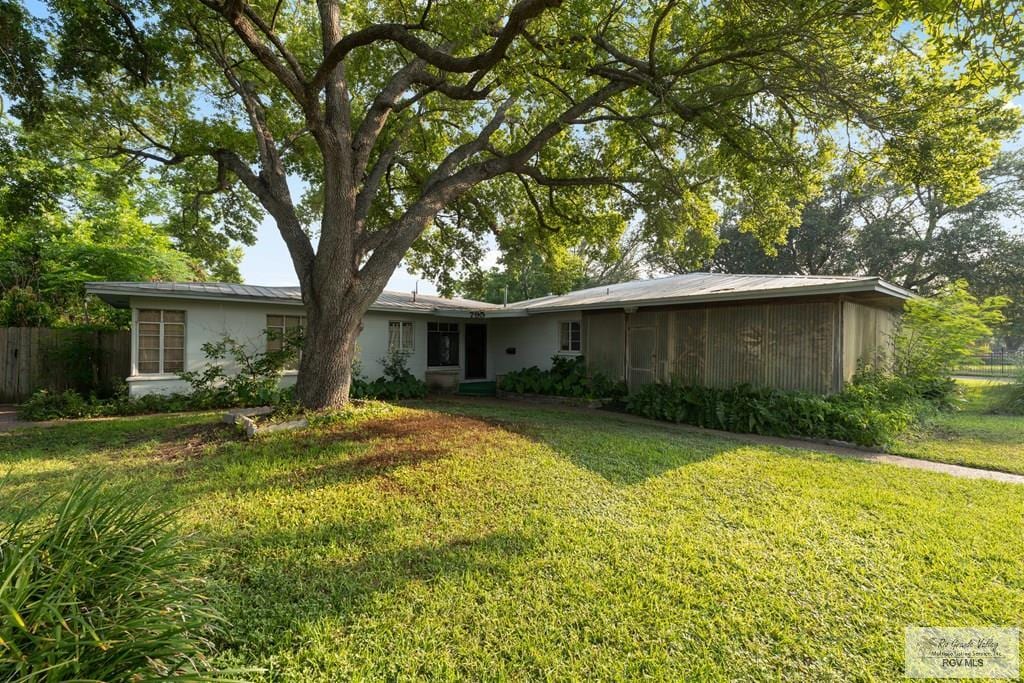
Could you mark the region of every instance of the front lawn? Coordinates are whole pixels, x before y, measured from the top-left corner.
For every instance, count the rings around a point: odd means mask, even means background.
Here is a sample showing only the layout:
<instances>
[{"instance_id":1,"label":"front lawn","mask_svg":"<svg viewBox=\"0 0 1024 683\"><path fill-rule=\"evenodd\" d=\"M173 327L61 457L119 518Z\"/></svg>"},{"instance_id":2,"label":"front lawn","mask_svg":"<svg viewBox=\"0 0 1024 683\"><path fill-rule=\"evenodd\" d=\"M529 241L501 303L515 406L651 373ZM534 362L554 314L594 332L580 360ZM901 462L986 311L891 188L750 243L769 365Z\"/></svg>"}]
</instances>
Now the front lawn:
<instances>
[{"instance_id":1,"label":"front lawn","mask_svg":"<svg viewBox=\"0 0 1024 683\"><path fill-rule=\"evenodd\" d=\"M134 418L0 434L0 467L11 473L0 484L2 505L33 504L87 470L105 469L111 482L155 487L206 550L200 571L215 581L214 601L231 624L218 661L225 665L261 666L268 681L435 678L500 679L892 679L901 677L905 625L1020 625L1024 609L1024 488L683 433L668 426L631 424L606 413L583 414L491 402L452 401L370 409L347 425L242 442L212 415Z\"/></svg>"},{"instance_id":2,"label":"front lawn","mask_svg":"<svg viewBox=\"0 0 1024 683\"><path fill-rule=\"evenodd\" d=\"M930 460L1024 474L1024 416L1001 415L991 413L1005 399L1009 386L1003 383L983 380L960 380L965 387L967 402L960 411L939 415L918 433L900 439L892 449L894 453Z\"/></svg>"}]
</instances>

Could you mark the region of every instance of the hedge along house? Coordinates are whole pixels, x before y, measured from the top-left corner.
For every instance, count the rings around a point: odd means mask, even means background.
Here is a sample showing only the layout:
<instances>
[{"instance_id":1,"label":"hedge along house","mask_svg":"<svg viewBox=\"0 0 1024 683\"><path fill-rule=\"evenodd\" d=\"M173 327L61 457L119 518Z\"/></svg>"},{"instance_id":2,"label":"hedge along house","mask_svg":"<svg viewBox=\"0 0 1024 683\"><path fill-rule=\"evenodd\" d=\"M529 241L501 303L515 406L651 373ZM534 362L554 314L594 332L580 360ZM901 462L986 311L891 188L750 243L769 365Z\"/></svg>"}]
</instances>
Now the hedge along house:
<instances>
[{"instance_id":1,"label":"hedge along house","mask_svg":"<svg viewBox=\"0 0 1024 683\"><path fill-rule=\"evenodd\" d=\"M722 387L743 383L819 393L837 392L859 367L886 354L903 302L913 294L873 277L736 275L693 273L684 275L598 287L506 305L385 291L365 315L357 351L361 372L371 379L381 374L384 360L392 351L407 354L410 371L436 389L453 389L461 382L491 381L508 372L532 366L549 367L553 356L584 354L589 368L626 382L632 390L646 383L672 381ZM100 282L87 285L87 290L115 306L132 309L132 373L127 379L131 394L182 392L189 387L176 373L201 368L207 361L201 346L229 336L255 352L273 349L280 336L267 331L284 331L305 324L299 288L209 283L136 283ZM294 383L295 371L288 371L283 382Z\"/></svg>"}]
</instances>

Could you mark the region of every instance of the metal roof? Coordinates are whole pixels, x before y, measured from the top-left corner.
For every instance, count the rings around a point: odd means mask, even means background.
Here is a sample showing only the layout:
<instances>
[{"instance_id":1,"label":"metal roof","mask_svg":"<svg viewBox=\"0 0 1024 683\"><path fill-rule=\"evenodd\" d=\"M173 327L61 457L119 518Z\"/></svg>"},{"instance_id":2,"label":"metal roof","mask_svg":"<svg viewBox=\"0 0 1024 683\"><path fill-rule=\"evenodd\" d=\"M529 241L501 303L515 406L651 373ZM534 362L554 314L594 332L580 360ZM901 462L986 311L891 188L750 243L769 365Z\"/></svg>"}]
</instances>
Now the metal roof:
<instances>
[{"instance_id":1,"label":"metal roof","mask_svg":"<svg viewBox=\"0 0 1024 683\"><path fill-rule=\"evenodd\" d=\"M302 305L300 288L296 286L265 286L224 283L130 282L91 282L86 285L87 291L97 295L114 306L126 307L130 297L148 297L247 302L265 302L292 305ZM500 310L502 306L460 298L449 299L436 296L418 294L414 297L411 292L383 291L370 310L418 313L467 313L482 310Z\"/></svg>"},{"instance_id":2,"label":"metal roof","mask_svg":"<svg viewBox=\"0 0 1024 683\"><path fill-rule=\"evenodd\" d=\"M534 313L556 311L693 303L848 293L874 293L905 299L912 297L913 293L890 284L876 277L854 276L825 276L689 273L682 275L628 282L580 290L563 295L553 295L509 304L508 308Z\"/></svg>"},{"instance_id":3,"label":"metal roof","mask_svg":"<svg viewBox=\"0 0 1024 683\"><path fill-rule=\"evenodd\" d=\"M517 317L535 313L590 309L639 307L646 306L850 293L879 294L901 300L911 298L913 293L890 284L876 277L852 276L820 276L691 273L680 275L590 288L561 295L553 295L510 304L506 307L468 299L439 297L405 292L383 291L369 310L466 316L476 312L486 312L489 317ZM300 289L292 286L278 287L223 283L107 282L93 282L86 285L88 291L99 296L112 305L126 307L130 297L150 297L249 302L267 302L302 306Z\"/></svg>"}]
</instances>

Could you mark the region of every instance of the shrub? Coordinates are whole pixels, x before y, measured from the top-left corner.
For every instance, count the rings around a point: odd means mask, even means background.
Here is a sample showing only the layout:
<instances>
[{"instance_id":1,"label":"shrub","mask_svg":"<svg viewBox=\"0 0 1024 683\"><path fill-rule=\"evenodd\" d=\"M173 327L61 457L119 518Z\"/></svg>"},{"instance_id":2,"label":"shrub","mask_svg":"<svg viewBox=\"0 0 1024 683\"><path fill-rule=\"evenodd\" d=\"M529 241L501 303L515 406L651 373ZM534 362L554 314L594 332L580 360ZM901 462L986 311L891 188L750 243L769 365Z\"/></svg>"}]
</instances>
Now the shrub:
<instances>
[{"instance_id":1,"label":"shrub","mask_svg":"<svg viewBox=\"0 0 1024 683\"><path fill-rule=\"evenodd\" d=\"M499 386L501 390L516 393L530 393L588 399L605 398L622 398L626 393L625 383L615 381L600 372L587 373L586 364L583 356L561 356L557 355L552 358L552 367L548 370L542 370L536 366L531 367L509 373L502 378Z\"/></svg>"},{"instance_id":2,"label":"shrub","mask_svg":"<svg viewBox=\"0 0 1024 683\"><path fill-rule=\"evenodd\" d=\"M92 402L84 398L77 392L72 390L56 393L42 389L37 391L26 401L19 406L18 413L22 419L36 421L64 418L72 418L92 416L93 412Z\"/></svg>"},{"instance_id":3,"label":"shrub","mask_svg":"<svg viewBox=\"0 0 1024 683\"><path fill-rule=\"evenodd\" d=\"M743 385L722 389L674 384L653 384L644 386L627 399L627 411L646 417L728 431L778 436L799 436L834 439L869 446L886 445L918 419L923 408L921 402L905 384L899 381L887 383L874 378L869 382L853 383L839 394L824 396Z\"/></svg>"},{"instance_id":4,"label":"shrub","mask_svg":"<svg viewBox=\"0 0 1024 683\"><path fill-rule=\"evenodd\" d=\"M359 366L354 365L352 384L350 388L350 397L355 399L368 398L376 398L396 400L426 397L427 387L425 383L414 376L408 369L407 365L408 355L400 351L393 351L380 360L383 368L383 375L375 380L367 381L361 375Z\"/></svg>"},{"instance_id":5,"label":"shrub","mask_svg":"<svg viewBox=\"0 0 1024 683\"><path fill-rule=\"evenodd\" d=\"M124 386L113 398L102 400L93 395L85 397L73 390L57 393L39 390L19 407L19 416L27 420L113 416L126 416L152 413L272 405L287 414L302 412L295 402L293 387L280 388L279 383L282 372L294 358L298 343L294 337L282 350L263 353L250 353L244 346L229 338L203 345L209 362L198 370L180 374L190 385L190 393L165 395L153 394L130 398ZM427 393L427 385L408 370L406 353L394 352L382 360L383 376L372 381L365 380L354 366L350 398L373 398L395 400L425 397ZM237 374L225 372L225 359L230 359L240 370Z\"/></svg>"},{"instance_id":6,"label":"shrub","mask_svg":"<svg viewBox=\"0 0 1024 683\"><path fill-rule=\"evenodd\" d=\"M168 395L152 394L134 398L128 396L126 389L122 388L115 396L109 399L101 399L93 395L85 397L73 390L56 393L43 389L36 392L26 401L18 407L19 418L34 421L56 419L114 416L127 416L154 413L183 411L199 408L189 395L178 394Z\"/></svg>"},{"instance_id":7,"label":"shrub","mask_svg":"<svg viewBox=\"0 0 1024 683\"><path fill-rule=\"evenodd\" d=\"M208 677L207 655L214 627L221 619L204 601L204 582L190 575L189 568L195 558L172 528L170 513L150 509L151 501L134 493L101 491L99 482L79 482L58 504L58 513L37 522L30 517L39 508L17 512L13 522L0 523L0 603L5 611L0 623L0 680L194 680Z\"/></svg>"},{"instance_id":8,"label":"shrub","mask_svg":"<svg viewBox=\"0 0 1024 683\"><path fill-rule=\"evenodd\" d=\"M0 327L43 327L51 325L56 317L51 307L42 299L38 293L30 287L15 287L7 288L0 297Z\"/></svg>"},{"instance_id":9,"label":"shrub","mask_svg":"<svg viewBox=\"0 0 1024 683\"><path fill-rule=\"evenodd\" d=\"M1024 366L1019 371L1013 384L1008 387L1005 398L997 408L997 412L1012 415L1024 415Z\"/></svg>"},{"instance_id":10,"label":"shrub","mask_svg":"<svg viewBox=\"0 0 1024 683\"><path fill-rule=\"evenodd\" d=\"M1006 297L990 297L980 301L968 291L967 283L961 280L949 285L933 297L912 299L906 302L903 315L894 340L895 353L892 366L894 374L918 383L924 393L930 393L941 401L952 385L948 380L962 362L984 349L993 332L992 327L1005 320L1001 310L1010 302Z\"/></svg>"},{"instance_id":11,"label":"shrub","mask_svg":"<svg viewBox=\"0 0 1024 683\"><path fill-rule=\"evenodd\" d=\"M282 337L281 350L253 353L244 345L229 337L224 337L220 341L203 343L202 349L207 359L206 365L197 370L180 373L180 377L189 383L191 404L196 408L246 407L279 403L287 399L279 385L283 371L296 360L301 343L301 335L297 332ZM231 363L237 371L229 373L226 369L227 361Z\"/></svg>"}]
</instances>

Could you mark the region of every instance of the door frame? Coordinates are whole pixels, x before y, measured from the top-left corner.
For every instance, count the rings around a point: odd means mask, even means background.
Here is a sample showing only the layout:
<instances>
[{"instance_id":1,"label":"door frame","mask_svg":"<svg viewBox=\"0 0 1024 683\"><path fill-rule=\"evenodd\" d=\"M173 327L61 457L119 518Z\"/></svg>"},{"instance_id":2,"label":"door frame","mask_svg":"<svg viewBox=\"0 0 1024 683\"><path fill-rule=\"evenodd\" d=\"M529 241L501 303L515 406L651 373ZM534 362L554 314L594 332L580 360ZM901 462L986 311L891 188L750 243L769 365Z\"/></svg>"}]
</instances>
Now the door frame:
<instances>
[{"instance_id":1,"label":"door frame","mask_svg":"<svg viewBox=\"0 0 1024 683\"><path fill-rule=\"evenodd\" d=\"M635 369L639 372L650 372L651 383L656 382L658 377L657 366L657 324L645 324L631 325L627 318L626 332L625 357L624 361L625 378L628 389L632 391L642 385L633 381L633 373ZM654 348L650 356L651 363L650 368L633 368L632 357L634 331L649 331L652 335Z\"/></svg>"}]
</instances>

